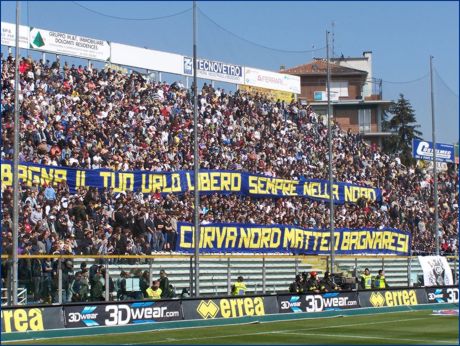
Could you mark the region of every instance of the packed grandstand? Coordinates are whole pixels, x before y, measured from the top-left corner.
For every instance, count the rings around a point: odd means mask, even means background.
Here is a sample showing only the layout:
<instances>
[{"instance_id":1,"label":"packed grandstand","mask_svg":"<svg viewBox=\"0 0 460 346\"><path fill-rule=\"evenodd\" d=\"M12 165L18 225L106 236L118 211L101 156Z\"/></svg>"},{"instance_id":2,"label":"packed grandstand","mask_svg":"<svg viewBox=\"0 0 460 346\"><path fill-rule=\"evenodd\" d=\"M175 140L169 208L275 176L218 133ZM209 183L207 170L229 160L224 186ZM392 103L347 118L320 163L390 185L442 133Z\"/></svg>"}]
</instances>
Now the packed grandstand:
<instances>
[{"instance_id":1,"label":"packed grandstand","mask_svg":"<svg viewBox=\"0 0 460 346\"><path fill-rule=\"evenodd\" d=\"M167 172L193 169L193 101L191 90L179 82L172 83L149 81L136 71L128 74L117 71L22 58L20 64L20 161L46 165L93 169L106 168L122 171L142 170ZM30 254L147 254L175 250L178 221L193 222L193 193L176 194L129 192L115 192L111 189L80 188L73 195L66 184L33 184L29 187L23 182L20 193L19 252ZM204 84L198 95L200 168L204 169L229 170L255 173L287 179L313 178L328 179L327 119L317 114L308 106L293 101L289 104L238 91L230 92ZM333 166L335 180L356 185L378 187L382 192L382 201L371 201L361 198L356 202L337 205L335 209L335 227L357 228L364 227L384 228L389 227L411 232L413 254L433 253L435 249L433 190L433 175L425 169L404 166L398 157L386 155L377 146L366 144L359 135L342 131L337 124L333 124ZM232 194L201 195L200 214L202 223L231 222L268 225L273 224L295 225L306 228L327 229L329 225L328 202L301 197L277 198L257 198ZM439 225L442 254L456 253L458 247L458 183L453 164L447 170L439 173ZM2 56L2 160L13 160L14 82L14 58ZM2 183L2 254L12 254L12 225L13 189Z\"/></svg>"}]
</instances>

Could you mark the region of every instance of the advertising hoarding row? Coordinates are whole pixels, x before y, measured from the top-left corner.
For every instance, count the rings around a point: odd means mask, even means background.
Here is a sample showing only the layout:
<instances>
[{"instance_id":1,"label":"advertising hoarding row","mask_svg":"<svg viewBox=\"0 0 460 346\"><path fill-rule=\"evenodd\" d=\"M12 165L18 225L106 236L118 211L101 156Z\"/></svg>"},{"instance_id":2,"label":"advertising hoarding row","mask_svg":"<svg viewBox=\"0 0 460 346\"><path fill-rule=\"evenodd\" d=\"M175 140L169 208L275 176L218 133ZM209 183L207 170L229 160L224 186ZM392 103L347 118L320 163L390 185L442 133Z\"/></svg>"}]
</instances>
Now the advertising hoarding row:
<instances>
[{"instance_id":1,"label":"advertising hoarding row","mask_svg":"<svg viewBox=\"0 0 460 346\"><path fill-rule=\"evenodd\" d=\"M183 55L148 49L71 34L24 26L20 26L20 48L65 55L100 61L110 61L111 63L186 76L193 76L193 59ZM199 58L197 62L197 76L200 78L235 84L252 86L300 94L300 77L247 67L240 65L226 63L209 59ZM15 23L1 22L1 44L10 47L15 47Z\"/></svg>"},{"instance_id":2,"label":"advertising hoarding row","mask_svg":"<svg viewBox=\"0 0 460 346\"><path fill-rule=\"evenodd\" d=\"M384 290L331 292L318 294L289 294L211 298L189 299L182 300L122 302L75 304L62 306L4 308L1 312L1 333L41 331L69 328L83 328L103 326L117 326L185 320L206 320L236 318L241 317L304 312L308 313L359 308L410 306L428 303L432 304L451 303L458 304L459 298L459 288L454 286L444 286L440 287L393 289Z\"/></svg>"}]
</instances>

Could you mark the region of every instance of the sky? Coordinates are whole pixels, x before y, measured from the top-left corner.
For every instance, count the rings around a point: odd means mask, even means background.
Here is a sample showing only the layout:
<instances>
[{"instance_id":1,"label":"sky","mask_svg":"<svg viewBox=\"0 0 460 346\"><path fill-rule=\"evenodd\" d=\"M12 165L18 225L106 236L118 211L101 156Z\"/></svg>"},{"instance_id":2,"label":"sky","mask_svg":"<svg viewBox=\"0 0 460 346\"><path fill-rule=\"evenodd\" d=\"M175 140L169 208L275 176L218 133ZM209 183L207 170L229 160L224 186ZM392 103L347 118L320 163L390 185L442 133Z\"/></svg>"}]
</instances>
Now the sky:
<instances>
[{"instance_id":1,"label":"sky","mask_svg":"<svg viewBox=\"0 0 460 346\"><path fill-rule=\"evenodd\" d=\"M424 139L432 140L429 65L429 57L434 55L434 90L436 125L436 141L442 143L453 143L458 141L459 134L458 91L459 85L459 2L425 1L391 2L357 1L296 2L280 1L198 1L197 28L197 51L199 57L276 71L282 66L290 67L310 62L313 57L326 57L325 42L326 29L333 32L333 51L335 56L356 57L361 56L363 51L373 51L373 76L382 79L383 97L387 100L396 100L401 92L412 103ZM165 2L135 1L131 2L69 1L21 1L21 24L158 50L187 55L192 55L192 1ZM15 23L15 2L1 1L1 20Z\"/></svg>"}]
</instances>

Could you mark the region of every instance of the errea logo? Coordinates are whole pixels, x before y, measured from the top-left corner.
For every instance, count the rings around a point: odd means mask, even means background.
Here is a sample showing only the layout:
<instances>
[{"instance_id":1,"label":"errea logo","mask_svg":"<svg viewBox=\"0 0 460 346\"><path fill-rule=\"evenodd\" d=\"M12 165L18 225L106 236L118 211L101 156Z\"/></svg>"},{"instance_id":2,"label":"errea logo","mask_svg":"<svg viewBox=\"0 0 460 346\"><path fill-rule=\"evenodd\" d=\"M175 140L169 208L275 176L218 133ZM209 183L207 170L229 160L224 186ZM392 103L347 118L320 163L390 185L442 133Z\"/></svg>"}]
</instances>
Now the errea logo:
<instances>
[{"instance_id":1,"label":"errea logo","mask_svg":"<svg viewBox=\"0 0 460 346\"><path fill-rule=\"evenodd\" d=\"M197 312L205 319L211 318L215 318L219 311L219 307L211 300L207 301L201 301L197 309Z\"/></svg>"}]
</instances>

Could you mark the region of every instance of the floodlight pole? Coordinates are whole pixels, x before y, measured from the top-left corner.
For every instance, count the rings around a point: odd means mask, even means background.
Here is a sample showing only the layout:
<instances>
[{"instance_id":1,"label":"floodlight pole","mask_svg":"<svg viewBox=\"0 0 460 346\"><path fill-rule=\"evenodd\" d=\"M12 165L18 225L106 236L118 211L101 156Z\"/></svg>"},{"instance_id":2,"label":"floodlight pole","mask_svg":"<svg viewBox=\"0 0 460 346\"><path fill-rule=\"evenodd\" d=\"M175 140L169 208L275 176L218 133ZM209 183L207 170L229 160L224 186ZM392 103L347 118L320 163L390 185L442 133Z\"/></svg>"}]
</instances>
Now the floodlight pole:
<instances>
[{"instance_id":1,"label":"floodlight pole","mask_svg":"<svg viewBox=\"0 0 460 346\"><path fill-rule=\"evenodd\" d=\"M436 147L435 124L435 112L434 99L433 76L433 67L432 69L433 56L430 56L430 72L431 94L431 104L432 126L432 131L433 153L433 170L434 182L433 186L434 190L434 198L435 220L435 226L434 226L436 246L436 255L439 256L440 252L440 242L438 228L438 185L437 172L436 151Z\"/></svg>"},{"instance_id":2,"label":"floodlight pole","mask_svg":"<svg viewBox=\"0 0 460 346\"><path fill-rule=\"evenodd\" d=\"M200 232L199 207L200 203L199 188L199 162L198 139L198 111L197 102L198 98L197 93L197 59L196 36L196 1L194 0L193 3L193 74L194 116L194 227L195 231L194 242L195 246L194 267L194 296L197 297L200 295L199 278L199 254Z\"/></svg>"},{"instance_id":3,"label":"floodlight pole","mask_svg":"<svg viewBox=\"0 0 460 346\"><path fill-rule=\"evenodd\" d=\"M332 159L333 155L332 136L332 128L331 124L332 118L331 110L330 93L330 79L331 77L329 51L329 38L330 32L326 31L327 62L327 119L328 125L329 163L329 191L330 213L330 266L329 271L333 272L334 268L335 256L334 250L335 246L334 229L334 211L333 188L333 182Z\"/></svg>"},{"instance_id":4,"label":"floodlight pole","mask_svg":"<svg viewBox=\"0 0 460 346\"><path fill-rule=\"evenodd\" d=\"M19 158L19 99L19 31L20 9L19 1L16 1L16 22L15 53L15 72L14 117L14 139L13 162L13 217L12 221L13 227L13 234L12 238L13 244L12 250L13 268L12 290L13 298L13 305L18 305L18 232L19 222L18 218L19 212L19 176L18 172Z\"/></svg>"}]
</instances>

